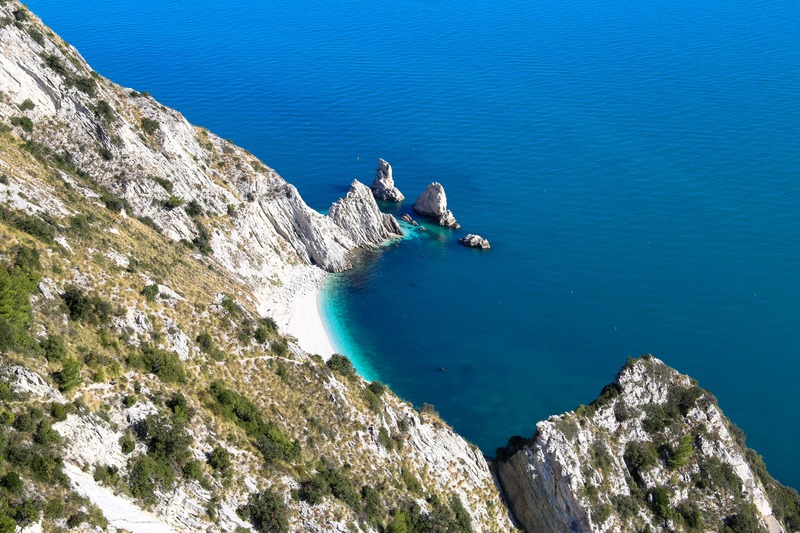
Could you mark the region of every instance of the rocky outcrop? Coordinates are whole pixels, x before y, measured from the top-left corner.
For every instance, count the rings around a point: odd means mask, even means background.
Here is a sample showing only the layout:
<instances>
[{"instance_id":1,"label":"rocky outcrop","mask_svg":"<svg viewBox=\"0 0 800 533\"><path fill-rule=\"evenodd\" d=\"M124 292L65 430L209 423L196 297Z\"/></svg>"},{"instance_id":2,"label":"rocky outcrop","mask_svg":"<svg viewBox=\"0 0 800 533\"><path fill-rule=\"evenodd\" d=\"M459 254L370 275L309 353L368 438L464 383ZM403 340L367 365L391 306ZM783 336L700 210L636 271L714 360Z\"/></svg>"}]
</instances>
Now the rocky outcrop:
<instances>
[{"instance_id":1,"label":"rocky outcrop","mask_svg":"<svg viewBox=\"0 0 800 533\"><path fill-rule=\"evenodd\" d=\"M375 198L386 201L401 202L405 199L404 195L394 186L394 181L392 175L392 169L390 164L383 159L379 158L374 181L371 188Z\"/></svg>"},{"instance_id":2,"label":"rocky outcrop","mask_svg":"<svg viewBox=\"0 0 800 533\"><path fill-rule=\"evenodd\" d=\"M538 424L533 440L512 439L508 448L498 450L498 473L513 513L527 532L602 532L640 530L646 526L655 531L672 531L676 522L702 522L706 529L715 530L738 513L750 512L773 533L783 530L774 515L764 487L748 463L746 450L734 439L730 423L721 413L712 395L697 386L695 382L648 355L628 363L594 403Z\"/></svg>"},{"instance_id":3,"label":"rocky outcrop","mask_svg":"<svg viewBox=\"0 0 800 533\"><path fill-rule=\"evenodd\" d=\"M403 232L395 218L391 215L380 212L369 188L354 179L347 195L333 204L329 210L328 215L333 222L346 233L355 246L367 246L381 242L394 237L402 236Z\"/></svg>"},{"instance_id":4,"label":"rocky outcrop","mask_svg":"<svg viewBox=\"0 0 800 533\"><path fill-rule=\"evenodd\" d=\"M478 235L473 234L469 234L459 240L459 242L464 245L470 247L485 249L490 249L490 244L488 240Z\"/></svg>"},{"instance_id":5,"label":"rocky outcrop","mask_svg":"<svg viewBox=\"0 0 800 533\"><path fill-rule=\"evenodd\" d=\"M444 188L438 181L430 184L417 200L413 208L418 213L436 218L439 225L456 229L461 228L453 215L451 211L447 209L447 200Z\"/></svg>"}]
</instances>

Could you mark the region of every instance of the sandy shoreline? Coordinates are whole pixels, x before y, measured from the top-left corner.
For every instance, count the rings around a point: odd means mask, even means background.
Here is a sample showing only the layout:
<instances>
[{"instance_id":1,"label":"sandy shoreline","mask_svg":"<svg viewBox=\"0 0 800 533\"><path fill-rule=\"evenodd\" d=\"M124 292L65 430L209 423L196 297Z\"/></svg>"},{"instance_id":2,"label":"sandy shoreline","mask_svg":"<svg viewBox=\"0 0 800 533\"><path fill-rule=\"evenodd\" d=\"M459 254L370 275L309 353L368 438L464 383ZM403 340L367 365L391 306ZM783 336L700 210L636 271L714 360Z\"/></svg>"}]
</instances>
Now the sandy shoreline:
<instances>
[{"instance_id":1,"label":"sandy shoreline","mask_svg":"<svg viewBox=\"0 0 800 533\"><path fill-rule=\"evenodd\" d=\"M338 352L326 328L322 315L320 296L321 289L327 273L316 267L295 267L292 277L272 300L272 315L282 333L296 338L299 347L310 354L318 354L327 360L332 354Z\"/></svg>"}]
</instances>

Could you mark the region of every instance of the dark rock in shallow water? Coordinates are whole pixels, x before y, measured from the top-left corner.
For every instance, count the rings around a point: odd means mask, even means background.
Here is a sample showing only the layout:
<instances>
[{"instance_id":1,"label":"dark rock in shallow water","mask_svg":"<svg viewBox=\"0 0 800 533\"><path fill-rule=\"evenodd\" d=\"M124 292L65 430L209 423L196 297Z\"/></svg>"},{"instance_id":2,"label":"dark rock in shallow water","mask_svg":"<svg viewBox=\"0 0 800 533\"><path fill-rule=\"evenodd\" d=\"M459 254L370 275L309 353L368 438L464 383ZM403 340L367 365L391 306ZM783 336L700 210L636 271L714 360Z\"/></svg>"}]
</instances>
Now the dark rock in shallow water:
<instances>
[{"instance_id":1,"label":"dark rock in shallow water","mask_svg":"<svg viewBox=\"0 0 800 533\"><path fill-rule=\"evenodd\" d=\"M388 162L379 158L375 178L371 187L373 194L377 199L396 202L400 202L404 200L404 195L394 185L394 181L392 175L392 168Z\"/></svg>"},{"instance_id":2,"label":"dark rock in shallow water","mask_svg":"<svg viewBox=\"0 0 800 533\"><path fill-rule=\"evenodd\" d=\"M439 225L456 229L460 228L460 226L450 210L447 209L447 201L445 192L443 187L438 181L430 184L417 200L413 208L418 213L436 218Z\"/></svg>"},{"instance_id":3,"label":"dark rock in shallow water","mask_svg":"<svg viewBox=\"0 0 800 533\"><path fill-rule=\"evenodd\" d=\"M490 244L488 240L478 235L473 234L469 234L459 240L460 243L466 246L484 249L490 249Z\"/></svg>"},{"instance_id":4,"label":"dark rock in shallow water","mask_svg":"<svg viewBox=\"0 0 800 533\"><path fill-rule=\"evenodd\" d=\"M400 219L406 222L415 226L416 226L420 225L408 214L403 214Z\"/></svg>"}]
</instances>

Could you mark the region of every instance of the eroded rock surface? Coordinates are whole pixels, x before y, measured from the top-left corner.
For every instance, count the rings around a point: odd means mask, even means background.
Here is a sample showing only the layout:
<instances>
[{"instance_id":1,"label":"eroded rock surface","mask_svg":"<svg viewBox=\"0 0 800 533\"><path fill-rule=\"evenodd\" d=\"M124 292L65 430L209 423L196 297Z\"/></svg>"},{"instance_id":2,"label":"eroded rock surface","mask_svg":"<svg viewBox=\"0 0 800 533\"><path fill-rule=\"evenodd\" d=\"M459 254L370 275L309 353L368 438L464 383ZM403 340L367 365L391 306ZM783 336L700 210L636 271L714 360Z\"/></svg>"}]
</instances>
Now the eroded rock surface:
<instances>
[{"instance_id":1,"label":"eroded rock surface","mask_svg":"<svg viewBox=\"0 0 800 533\"><path fill-rule=\"evenodd\" d=\"M379 159L376 171L376 175L371 188L375 198L386 201L401 202L405 199L404 195L395 187L393 178L391 165L383 159Z\"/></svg>"},{"instance_id":2,"label":"eroded rock surface","mask_svg":"<svg viewBox=\"0 0 800 533\"><path fill-rule=\"evenodd\" d=\"M447 200L444 188L440 183L435 182L430 184L417 200L413 208L418 213L436 218L439 225L456 229L461 228L451 211L447 207Z\"/></svg>"}]
</instances>

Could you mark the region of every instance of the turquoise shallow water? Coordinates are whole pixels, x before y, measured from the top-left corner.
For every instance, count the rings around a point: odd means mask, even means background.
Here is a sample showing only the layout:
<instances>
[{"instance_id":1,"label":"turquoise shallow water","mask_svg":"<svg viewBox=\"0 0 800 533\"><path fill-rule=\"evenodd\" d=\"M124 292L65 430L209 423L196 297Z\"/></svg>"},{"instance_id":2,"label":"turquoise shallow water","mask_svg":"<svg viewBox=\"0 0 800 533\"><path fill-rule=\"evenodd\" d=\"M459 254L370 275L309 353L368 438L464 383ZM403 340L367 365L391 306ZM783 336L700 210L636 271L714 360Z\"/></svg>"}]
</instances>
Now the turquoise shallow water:
<instances>
[{"instance_id":1,"label":"turquoise shallow water","mask_svg":"<svg viewBox=\"0 0 800 533\"><path fill-rule=\"evenodd\" d=\"M432 402L446 419L489 454L512 434L531 435L537 420L591 401L629 356L652 352L713 391L728 415L743 428L778 480L800 487L800 465L793 459L800 434L796 410L800 397L800 185L800 12L792 1L514 1L500 3L436 0L403 2L313 1L298 5L267 2L32 0L29 6L75 46L99 72L181 110L190 119L250 149L297 186L310 205L323 211L356 178L370 182L378 156L393 163L397 184L411 201L432 179L445 183L452 210L465 229L491 239L491 252L464 249L455 240L465 232L437 231L361 255L357 269L337 277L328 290L326 312L342 345L358 347L356 360L363 373L390 383L398 393L417 404Z\"/></svg>"}]
</instances>

